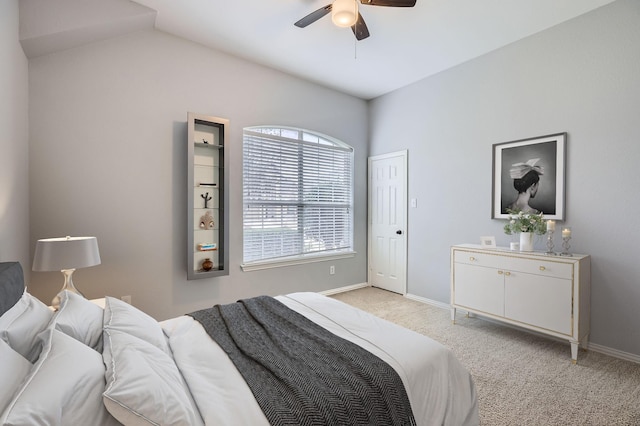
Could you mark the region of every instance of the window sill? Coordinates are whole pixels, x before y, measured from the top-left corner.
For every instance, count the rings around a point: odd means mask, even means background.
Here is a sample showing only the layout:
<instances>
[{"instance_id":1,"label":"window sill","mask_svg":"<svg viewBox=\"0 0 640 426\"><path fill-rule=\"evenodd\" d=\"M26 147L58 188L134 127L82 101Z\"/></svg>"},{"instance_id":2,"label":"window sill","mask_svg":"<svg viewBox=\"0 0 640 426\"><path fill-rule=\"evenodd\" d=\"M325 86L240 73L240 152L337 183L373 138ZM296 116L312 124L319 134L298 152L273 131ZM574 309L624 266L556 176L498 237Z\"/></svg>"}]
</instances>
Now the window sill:
<instances>
[{"instance_id":1,"label":"window sill","mask_svg":"<svg viewBox=\"0 0 640 426\"><path fill-rule=\"evenodd\" d=\"M347 251L343 252L328 254L317 254L302 256L298 256L284 259L256 262L245 264L241 264L241 267L244 272L283 267L318 262L355 257L357 253L354 251Z\"/></svg>"}]
</instances>

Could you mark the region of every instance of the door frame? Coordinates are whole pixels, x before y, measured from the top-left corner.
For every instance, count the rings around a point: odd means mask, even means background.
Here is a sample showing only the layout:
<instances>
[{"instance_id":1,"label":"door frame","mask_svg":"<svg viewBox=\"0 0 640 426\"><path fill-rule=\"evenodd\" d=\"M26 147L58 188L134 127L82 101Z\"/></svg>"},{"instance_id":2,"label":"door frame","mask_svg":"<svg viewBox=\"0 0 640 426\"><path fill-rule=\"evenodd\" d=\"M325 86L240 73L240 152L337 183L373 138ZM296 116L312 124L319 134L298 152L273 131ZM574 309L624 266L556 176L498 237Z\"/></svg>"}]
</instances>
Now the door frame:
<instances>
[{"instance_id":1,"label":"door frame","mask_svg":"<svg viewBox=\"0 0 640 426\"><path fill-rule=\"evenodd\" d=\"M404 191L403 195L404 199L404 231L405 235L404 242L404 273L402 286L403 290L402 295L407 295L408 257L408 168L408 150L402 150L368 157L367 184L367 281L370 286L371 263L372 258L371 254L372 246L371 200L371 177L372 168L371 163L376 160L382 160L386 158L398 157L402 157L402 162L404 170Z\"/></svg>"}]
</instances>

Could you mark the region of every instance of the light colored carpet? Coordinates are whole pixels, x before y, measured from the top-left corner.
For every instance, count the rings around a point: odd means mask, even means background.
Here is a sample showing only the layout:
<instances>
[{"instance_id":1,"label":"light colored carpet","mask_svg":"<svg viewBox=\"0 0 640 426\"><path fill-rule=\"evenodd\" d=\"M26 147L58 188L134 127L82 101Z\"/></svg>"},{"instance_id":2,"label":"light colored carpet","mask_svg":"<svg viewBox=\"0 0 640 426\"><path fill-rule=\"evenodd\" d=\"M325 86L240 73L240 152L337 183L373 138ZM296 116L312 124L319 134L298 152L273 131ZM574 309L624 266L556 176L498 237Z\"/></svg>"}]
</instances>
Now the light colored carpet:
<instances>
[{"instance_id":1,"label":"light colored carpet","mask_svg":"<svg viewBox=\"0 0 640 426\"><path fill-rule=\"evenodd\" d=\"M475 317L467 317L462 313L458 313L455 326L451 323L449 311L405 298L401 295L370 287L333 295L332 297L432 338L451 349L472 374L478 391L481 422L483 426L559 425L602 426L625 425L640 426L640 365L591 351L579 351L577 365L571 364L569 344L540 336Z\"/></svg>"}]
</instances>

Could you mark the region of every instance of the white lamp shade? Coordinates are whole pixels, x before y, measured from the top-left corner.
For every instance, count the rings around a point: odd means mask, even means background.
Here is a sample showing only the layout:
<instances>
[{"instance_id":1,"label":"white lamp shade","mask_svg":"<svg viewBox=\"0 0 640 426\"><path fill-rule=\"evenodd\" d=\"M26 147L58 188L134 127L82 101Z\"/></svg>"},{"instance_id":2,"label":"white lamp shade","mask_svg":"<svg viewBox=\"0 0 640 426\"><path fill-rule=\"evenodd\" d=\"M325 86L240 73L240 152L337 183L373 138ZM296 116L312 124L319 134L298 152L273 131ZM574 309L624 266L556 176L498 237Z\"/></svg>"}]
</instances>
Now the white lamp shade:
<instances>
[{"instance_id":1,"label":"white lamp shade","mask_svg":"<svg viewBox=\"0 0 640 426\"><path fill-rule=\"evenodd\" d=\"M331 15L332 17L332 21L336 26L343 27L351 27L356 23L358 16L358 0L335 0L332 5Z\"/></svg>"},{"instance_id":2,"label":"white lamp shade","mask_svg":"<svg viewBox=\"0 0 640 426\"><path fill-rule=\"evenodd\" d=\"M36 247L32 269L35 271L57 271L95 266L101 263L97 241L96 237L68 237L44 239L38 240Z\"/></svg>"}]
</instances>

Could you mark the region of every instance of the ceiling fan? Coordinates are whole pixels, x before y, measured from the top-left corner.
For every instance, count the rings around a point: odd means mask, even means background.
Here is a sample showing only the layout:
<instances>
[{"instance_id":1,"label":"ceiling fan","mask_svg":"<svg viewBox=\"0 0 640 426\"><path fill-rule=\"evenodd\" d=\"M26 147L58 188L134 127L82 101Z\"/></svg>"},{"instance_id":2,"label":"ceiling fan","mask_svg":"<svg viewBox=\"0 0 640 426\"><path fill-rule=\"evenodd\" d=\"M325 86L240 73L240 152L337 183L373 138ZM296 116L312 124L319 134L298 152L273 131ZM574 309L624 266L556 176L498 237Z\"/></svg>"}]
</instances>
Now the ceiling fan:
<instances>
[{"instance_id":1,"label":"ceiling fan","mask_svg":"<svg viewBox=\"0 0 640 426\"><path fill-rule=\"evenodd\" d=\"M350 27L358 41L362 40L370 36L367 26L364 20L358 10L358 0L335 0L334 2L319 9L309 14L298 21L294 25L298 27L303 28L313 23L331 12L333 23L340 27ZM392 7L411 7L415 6L416 0L359 0L364 5Z\"/></svg>"}]
</instances>

